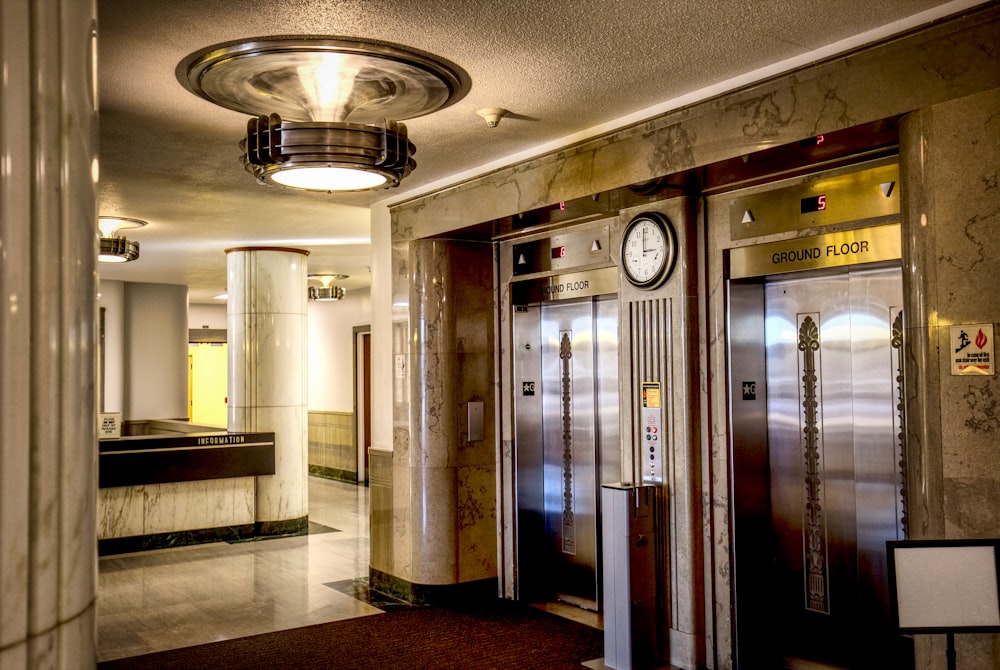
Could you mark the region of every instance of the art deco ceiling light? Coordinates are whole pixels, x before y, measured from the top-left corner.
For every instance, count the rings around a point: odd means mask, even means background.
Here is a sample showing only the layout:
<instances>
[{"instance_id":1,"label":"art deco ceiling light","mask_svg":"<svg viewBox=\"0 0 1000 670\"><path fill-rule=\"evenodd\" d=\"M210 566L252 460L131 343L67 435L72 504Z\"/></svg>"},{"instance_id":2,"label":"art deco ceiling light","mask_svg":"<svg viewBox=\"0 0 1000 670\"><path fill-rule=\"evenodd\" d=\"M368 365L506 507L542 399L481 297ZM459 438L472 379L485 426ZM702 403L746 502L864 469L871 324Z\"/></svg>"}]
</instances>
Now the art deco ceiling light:
<instances>
[{"instance_id":1,"label":"art deco ceiling light","mask_svg":"<svg viewBox=\"0 0 1000 670\"><path fill-rule=\"evenodd\" d=\"M342 299L346 292L344 288L333 285L333 282L347 279L349 275L341 274L312 274L308 276L309 280L318 282L321 286L308 286L308 299L318 301L338 301Z\"/></svg>"},{"instance_id":2,"label":"art deco ceiling light","mask_svg":"<svg viewBox=\"0 0 1000 670\"><path fill-rule=\"evenodd\" d=\"M101 233L100 242L100 249L98 258L99 262L118 263L136 260L139 256L139 242L131 241L118 234L120 230L143 227L148 223L139 219L120 217L100 216L98 226Z\"/></svg>"},{"instance_id":3,"label":"art deco ceiling light","mask_svg":"<svg viewBox=\"0 0 1000 670\"><path fill-rule=\"evenodd\" d=\"M228 109L251 115L242 145L244 167L262 183L319 191L357 191L395 186L415 168L415 146L409 141L403 120L425 115L450 105L464 97L470 87L469 77L461 68L438 57L395 44L339 37L307 36L263 37L215 45L191 54L177 65L176 75L181 84L200 97Z\"/></svg>"}]
</instances>

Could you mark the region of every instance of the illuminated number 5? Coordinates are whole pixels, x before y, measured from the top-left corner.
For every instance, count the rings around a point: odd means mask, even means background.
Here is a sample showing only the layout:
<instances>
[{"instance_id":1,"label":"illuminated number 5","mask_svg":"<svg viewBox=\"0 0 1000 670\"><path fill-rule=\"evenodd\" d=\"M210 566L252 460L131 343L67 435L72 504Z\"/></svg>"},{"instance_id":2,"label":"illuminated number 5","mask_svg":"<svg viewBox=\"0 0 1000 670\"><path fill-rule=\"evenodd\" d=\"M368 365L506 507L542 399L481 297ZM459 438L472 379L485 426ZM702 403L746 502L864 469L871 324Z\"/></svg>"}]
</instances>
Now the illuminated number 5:
<instances>
[{"instance_id":1,"label":"illuminated number 5","mask_svg":"<svg viewBox=\"0 0 1000 670\"><path fill-rule=\"evenodd\" d=\"M826 209L826 195L819 195L817 202L817 211L821 211Z\"/></svg>"}]
</instances>

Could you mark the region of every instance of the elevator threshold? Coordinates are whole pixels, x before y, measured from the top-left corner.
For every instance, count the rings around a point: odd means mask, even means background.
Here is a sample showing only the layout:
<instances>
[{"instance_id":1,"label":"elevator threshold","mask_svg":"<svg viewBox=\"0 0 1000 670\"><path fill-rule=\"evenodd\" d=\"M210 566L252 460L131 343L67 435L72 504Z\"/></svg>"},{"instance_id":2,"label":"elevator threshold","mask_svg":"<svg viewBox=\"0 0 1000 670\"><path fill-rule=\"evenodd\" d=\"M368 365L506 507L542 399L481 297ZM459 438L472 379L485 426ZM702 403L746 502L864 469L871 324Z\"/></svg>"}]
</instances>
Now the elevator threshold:
<instances>
[{"instance_id":1,"label":"elevator threshold","mask_svg":"<svg viewBox=\"0 0 1000 670\"><path fill-rule=\"evenodd\" d=\"M596 659L583 662L582 666L591 670L617 670L606 665L603 657ZM684 669L671 665L658 665L651 670L682 670Z\"/></svg>"},{"instance_id":2,"label":"elevator threshold","mask_svg":"<svg viewBox=\"0 0 1000 670\"><path fill-rule=\"evenodd\" d=\"M530 603L530 606L557 616L601 630L603 630L603 616L599 613L595 611L580 608L563 602L555 601Z\"/></svg>"},{"instance_id":3,"label":"elevator threshold","mask_svg":"<svg viewBox=\"0 0 1000 670\"><path fill-rule=\"evenodd\" d=\"M782 666L783 670L850 670L849 668L842 666L816 662L803 659L786 657L783 660Z\"/></svg>"},{"instance_id":4,"label":"elevator threshold","mask_svg":"<svg viewBox=\"0 0 1000 670\"><path fill-rule=\"evenodd\" d=\"M592 599L587 598L570 594L556 593L555 596L556 601L564 603L582 609L596 612L598 609L596 601Z\"/></svg>"}]
</instances>

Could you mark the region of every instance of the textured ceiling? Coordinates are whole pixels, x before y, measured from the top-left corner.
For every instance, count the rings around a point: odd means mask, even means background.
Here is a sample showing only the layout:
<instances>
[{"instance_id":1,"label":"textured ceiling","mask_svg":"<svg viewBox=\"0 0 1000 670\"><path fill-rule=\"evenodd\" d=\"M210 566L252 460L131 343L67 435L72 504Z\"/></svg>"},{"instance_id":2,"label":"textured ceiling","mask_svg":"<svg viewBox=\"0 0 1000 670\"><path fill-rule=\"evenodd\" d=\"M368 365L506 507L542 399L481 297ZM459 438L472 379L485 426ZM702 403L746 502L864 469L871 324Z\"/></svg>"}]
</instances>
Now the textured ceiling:
<instances>
[{"instance_id":1,"label":"textured ceiling","mask_svg":"<svg viewBox=\"0 0 1000 670\"><path fill-rule=\"evenodd\" d=\"M349 290L369 285L368 207L375 202L404 195L503 164L504 158L524 155L664 111L674 104L768 75L982 4L978 1L900 0L715 0L555 0L201 0L98 0L100 111L100 212L149 220L149 226L128 235L141 243L141 259L129 264L99 267L102 279L188 284L191 302L205 302L225 288L225 248L258 244L308 248L310 273L339 272L352 276L342 284ZM438 55L464 68L473 81L469 94L449 108L405 122L416 148L416 170L396 189L337 195L296 192L258 185L240 164L238 144L245 131L246 117L199 99L179 84L174 69L189 54L220 42L272 35L320 35L367 38L400 44ZM492 129L475 112L484 107L504 107L512 113Z\"/></svg>"}]
</instances>

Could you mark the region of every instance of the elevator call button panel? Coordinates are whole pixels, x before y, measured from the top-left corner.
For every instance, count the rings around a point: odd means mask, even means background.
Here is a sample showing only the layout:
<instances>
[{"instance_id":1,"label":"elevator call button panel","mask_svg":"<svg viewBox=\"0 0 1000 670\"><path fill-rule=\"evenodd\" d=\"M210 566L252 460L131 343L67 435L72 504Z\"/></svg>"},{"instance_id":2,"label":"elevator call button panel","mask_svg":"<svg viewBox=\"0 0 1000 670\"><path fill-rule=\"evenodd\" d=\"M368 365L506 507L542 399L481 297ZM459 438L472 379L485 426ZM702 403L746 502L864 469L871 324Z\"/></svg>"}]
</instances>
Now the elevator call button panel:
<instances>
[{"instance_id":1,"label":"elevator call button panel","mask_svg":"<svg viewBox=\"0 0 1000 670\"><path fill-rule=\"evenodd\" d=\"M662 418L662 401L659 382L642 382L642 407L640 433L641 437L640 456L642 475L642 482L647 483L663 483L662 454L663 433Z\"/></svg>"}]
</instances>

